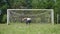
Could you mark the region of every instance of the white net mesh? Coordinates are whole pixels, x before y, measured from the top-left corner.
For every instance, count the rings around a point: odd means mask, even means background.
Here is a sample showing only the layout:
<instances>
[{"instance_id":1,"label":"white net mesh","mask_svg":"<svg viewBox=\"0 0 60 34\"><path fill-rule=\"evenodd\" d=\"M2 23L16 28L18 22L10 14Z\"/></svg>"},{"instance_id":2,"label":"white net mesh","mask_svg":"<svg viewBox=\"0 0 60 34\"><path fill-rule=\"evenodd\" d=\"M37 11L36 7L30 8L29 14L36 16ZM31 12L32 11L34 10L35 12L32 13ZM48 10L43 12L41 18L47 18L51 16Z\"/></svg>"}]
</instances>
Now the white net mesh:
<instances>
[{"instance_id":1,"label":"white net mesh","mask_svg":"<svg viewBox=\"0 0 60 34\"><path fill-rule=\"evenodd\" d=\"M19 23L23 23L25 22L21 20L25 17L30 17L32 20L31 24L32 23L51 23L52 21L51 20L55 21L52 19L54 18L53 15L52 11L53 13L52 9L18 9L20 10L16 9L8 9L7 12L7 22L12 23L16 23L14 22Z\"/></svg>"}]
</instances>

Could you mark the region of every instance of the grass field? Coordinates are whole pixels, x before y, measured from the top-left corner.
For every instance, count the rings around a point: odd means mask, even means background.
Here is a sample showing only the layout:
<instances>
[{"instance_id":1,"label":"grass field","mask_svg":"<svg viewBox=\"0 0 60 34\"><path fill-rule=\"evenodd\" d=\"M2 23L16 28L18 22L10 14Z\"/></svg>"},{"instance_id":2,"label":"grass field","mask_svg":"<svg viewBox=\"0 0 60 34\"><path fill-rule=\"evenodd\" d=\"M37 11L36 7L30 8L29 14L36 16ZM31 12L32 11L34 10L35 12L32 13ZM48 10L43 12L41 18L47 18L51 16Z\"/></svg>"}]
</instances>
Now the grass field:
<instances>
[{"instance_id":1,"label":"grass field","mask_svg":"<svg viewBox=\"0 0 60 34\"><path fill-rule=\"evenodd\" d=\"M38 24L40 23L36 24L32 23L33 24L27 25L23 23L19 23L17 24L9 24L11 25L4 24L0 24L0 34L60 34L60 24L53 25L49 24Z\"/></svg>"}]
</instances>

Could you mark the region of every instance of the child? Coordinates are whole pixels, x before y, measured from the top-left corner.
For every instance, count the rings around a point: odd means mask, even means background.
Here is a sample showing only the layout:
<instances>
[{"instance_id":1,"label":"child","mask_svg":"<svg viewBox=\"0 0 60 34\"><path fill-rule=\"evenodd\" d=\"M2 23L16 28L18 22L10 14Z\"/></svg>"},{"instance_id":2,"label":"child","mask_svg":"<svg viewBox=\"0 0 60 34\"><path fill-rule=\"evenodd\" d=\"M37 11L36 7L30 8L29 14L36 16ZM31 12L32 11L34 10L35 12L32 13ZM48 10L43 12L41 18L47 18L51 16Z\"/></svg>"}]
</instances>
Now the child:
<instances>
[{"instance_id":1,"label":"child","mask_svg":"<svg viewBox=\"0 0 60 34\"><path fill-rule=\"evenodd\" d=\"M26 24L30 24L31 22L31 18L26 18Z\"/></svg>"},{"instance_id":2,"label":"child","mask_svg":"<svg viewBox=\"0 0 60 34\"><path fill-rule=\"evenodd\" d=\"M31 18L26 18L22 19L27 23L25 24L30 24L31 22Z\"/></svg>"}]
</instances>

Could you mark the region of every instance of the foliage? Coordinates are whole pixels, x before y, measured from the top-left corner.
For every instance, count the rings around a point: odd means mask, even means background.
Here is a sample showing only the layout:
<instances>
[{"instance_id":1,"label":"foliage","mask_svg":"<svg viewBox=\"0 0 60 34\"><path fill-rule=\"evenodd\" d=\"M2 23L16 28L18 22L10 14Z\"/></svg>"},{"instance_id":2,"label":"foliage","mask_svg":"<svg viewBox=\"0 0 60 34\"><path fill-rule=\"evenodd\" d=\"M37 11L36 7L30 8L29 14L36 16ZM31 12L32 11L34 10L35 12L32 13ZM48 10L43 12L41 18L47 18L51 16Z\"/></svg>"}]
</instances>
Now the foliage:
<instances>
[{"instance_id":1,"label":"foliage","mask_svg":"<svg viewBox=\"0 0 60 34\"><path fill-rule=\"evenodd\" d=\"M3 19L2 17L3 17L4 14L6 14L6 11L9 8L9 9L26 9L26 8L32 8L32 9L54 9L55 12L54 12L55 15L54 16L55 16L55 19L54 19L56 21L57 20L57 17L56 18L57 14L60 14L60 0L0 0L0 10L2 10L2 16L0 16L1 17L0 20L1 20L1 18ZM5 11L4 10L5 10ZM3 11L4 11L4 12ZM5 12L5 13L4 13Z\"/></svg>"},{"instance_id":2,"label":"foliage","mask_svg":"<svg viewBox=\"0 0 60 34\"><path fill-rule=\"evenodd\" d=\"M3 15L2 23L3 21L3 23L7 21L7 16L5 15L7 14Z\"/></svg>"},{"instance_id":3,"label":"foliage","mask_svg":"<svg viewBox=\"0 0 60 34\"><path fill-rule=\"evenodd\" d=\"M24 0L8 0L7 2L10 8L15 9L20 8L24 8L25 4L26 4ZM23 5L24 5L24 6L23 7Z\"/></svg>"}]
</instances>

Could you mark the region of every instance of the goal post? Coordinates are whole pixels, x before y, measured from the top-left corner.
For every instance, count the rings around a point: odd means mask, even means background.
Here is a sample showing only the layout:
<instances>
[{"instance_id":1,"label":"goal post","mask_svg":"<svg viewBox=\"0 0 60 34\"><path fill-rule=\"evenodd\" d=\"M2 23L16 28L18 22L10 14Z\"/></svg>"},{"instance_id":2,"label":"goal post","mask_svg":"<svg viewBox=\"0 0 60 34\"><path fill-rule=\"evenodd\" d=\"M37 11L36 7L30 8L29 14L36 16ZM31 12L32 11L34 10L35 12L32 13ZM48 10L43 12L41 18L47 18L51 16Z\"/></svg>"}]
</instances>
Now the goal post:
<instances>
[{"instance_id":1,"label":"goal post","mask_svg":"<svg viewBox=\"0 0 60 34\"><path fill-rule=\"evenodd\" d=\"M9 12L7 8L7 26L9 23Z\"/></svg>"},{"instance_id":2,"label":"goal post","mask_svg":"<svg viewBox=\"0 0 60 34\"><path fill-rule=\"evenodd\" d=\"M11 23L14 22L12 23L17 22L22 22L22 20L24 17L28 17L32 18L32 23L36 23L34 22L39 23L49 23L54 24L54 10L52 9L7 9L7 24Z\"/></svg>"},{"instance_id":3,"label":"goal post","mask_svg":"<svg viewBox=\"0 0 60 34\"><path fill-rule=\"evenodd\" d=\"M51 21L53 25L54 23L54 10L52 8L51 13Z\"/></svg>"}]
</instances>

